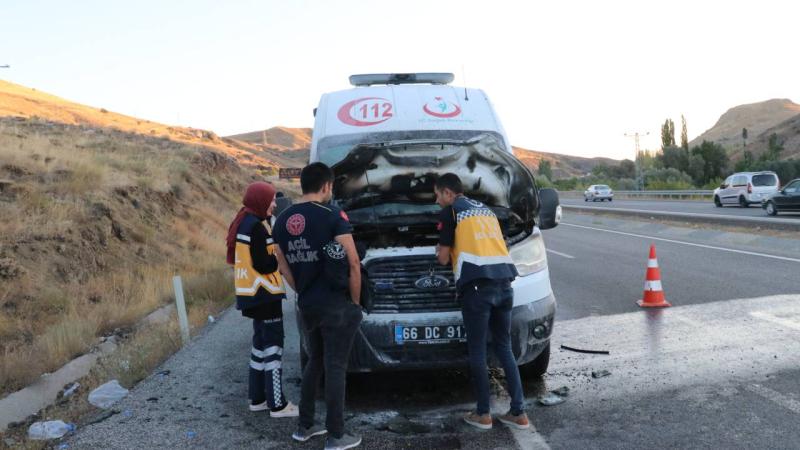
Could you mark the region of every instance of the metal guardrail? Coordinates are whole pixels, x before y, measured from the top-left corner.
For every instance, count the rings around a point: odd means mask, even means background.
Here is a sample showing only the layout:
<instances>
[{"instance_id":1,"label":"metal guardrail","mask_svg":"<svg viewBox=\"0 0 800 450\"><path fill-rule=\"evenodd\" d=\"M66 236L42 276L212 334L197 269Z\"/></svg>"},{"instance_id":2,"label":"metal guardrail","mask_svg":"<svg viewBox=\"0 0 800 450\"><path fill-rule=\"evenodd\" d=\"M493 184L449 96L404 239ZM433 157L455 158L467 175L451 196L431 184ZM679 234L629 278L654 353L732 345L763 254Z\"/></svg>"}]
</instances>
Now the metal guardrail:
<instances>
[{"instance_id":1,"label":"metal guardrail","mask_svg":"<svg viewBox=\"0 0 800 450\"><path fill-rule=\"evenodd\" d=\"M645 190L643 191L613 191L614 198L639 199L643 199L647 198L651 199L670 200L711 200L713 195L713 190ZM562 191L558 194L566 198L583 198L583 191Z\"/></svg>"}]
</instances>

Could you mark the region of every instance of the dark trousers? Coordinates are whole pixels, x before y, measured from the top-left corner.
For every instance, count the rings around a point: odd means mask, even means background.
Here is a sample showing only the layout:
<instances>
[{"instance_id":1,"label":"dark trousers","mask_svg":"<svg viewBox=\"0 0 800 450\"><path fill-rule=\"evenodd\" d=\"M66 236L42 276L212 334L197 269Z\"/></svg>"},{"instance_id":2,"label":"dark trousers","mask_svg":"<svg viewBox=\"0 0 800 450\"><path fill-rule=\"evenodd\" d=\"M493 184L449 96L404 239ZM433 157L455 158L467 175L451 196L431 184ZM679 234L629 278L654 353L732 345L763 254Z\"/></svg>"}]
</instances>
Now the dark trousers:
<instances>
[{"instance_id":1,"label":"dark trousers","mask_svg":"<svg viewBox=\"0 0 800 450\"><path fill-rule=\"evenodd\" d=\"M266 400L270 410L275 411L283 410L287 403L283 394L282 383L282 360L284 336L282 313L278 307L277 312L272 318L258 319L253 319L253 338L250 358L249 381L249 397L252 404L260 404Z\"/></svg>"},{"instance_id":2,"label":"dark trousers","mask_svg":"<svg viewBox=\"0 0 800 450\"><path fill-rule=\"evenodd\" d=\"M330 306L301 308L302 326L307 339L309 358L302 377L299 424L307 429L314 424L316 391L324 368L325 380L326 430L335 438L341 438L344 431L344 413L346 373L349 356L356 332L362 319L361 307L349 302L342 302Z\"/></svg>"},{"instance_id":3,"label":"dark trousers","mask_svg":"<svg viewBox=\"0 0 800 450\"><path fill-rule=\"evenodd\" d=\"M462 310L463 320L466 328L470 370L474 392L477 399L477 414L486 414L490 412L489 402L490 395L487 362L488 333L491 333L493 349L505 373L508 391L511 397L511 413L517 415L523 411L523 394L519 370L511 348L510 326L513 303L513 290L508 282L500 282L488 280L481 280L463 287L459 294Z\"/></svg>"}]
</instances>

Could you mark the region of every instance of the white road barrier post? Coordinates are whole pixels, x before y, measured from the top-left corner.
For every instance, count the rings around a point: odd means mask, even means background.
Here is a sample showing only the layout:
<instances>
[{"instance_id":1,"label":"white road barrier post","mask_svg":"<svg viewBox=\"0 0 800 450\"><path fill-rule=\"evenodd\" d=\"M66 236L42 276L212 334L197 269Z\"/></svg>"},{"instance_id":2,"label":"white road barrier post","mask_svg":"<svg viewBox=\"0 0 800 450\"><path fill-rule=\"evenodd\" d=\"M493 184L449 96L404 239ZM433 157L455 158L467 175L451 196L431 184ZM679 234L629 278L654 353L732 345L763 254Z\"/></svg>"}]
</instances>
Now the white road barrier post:
<instances>
[{"instance_id":1,"label":"white road barrier post","mask_svg":"<svg viewBox=\"0 0 800 450\"><path fill-rule=\"evenodd\" d=\"M173 285L175 293L177 311L183 346L187 344L190 338L189 327L182 283L181 276L173 276Z\"/></svg>"}]
</instances>

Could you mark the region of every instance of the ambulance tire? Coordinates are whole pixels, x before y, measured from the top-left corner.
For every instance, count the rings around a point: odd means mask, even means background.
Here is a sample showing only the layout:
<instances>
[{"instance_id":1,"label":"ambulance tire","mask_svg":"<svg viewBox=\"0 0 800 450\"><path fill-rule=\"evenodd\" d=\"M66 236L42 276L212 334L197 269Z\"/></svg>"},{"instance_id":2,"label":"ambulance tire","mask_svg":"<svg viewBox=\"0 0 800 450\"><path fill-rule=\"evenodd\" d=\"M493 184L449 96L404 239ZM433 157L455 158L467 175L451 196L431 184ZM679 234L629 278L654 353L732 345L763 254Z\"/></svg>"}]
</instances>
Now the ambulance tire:
<instances>
[{"instance_id":1,"label":"ambulance tire","mask_svg":"<svg viewBox=\"0 0 800 450\"><path fill-rule=\"evenodd\" d=\"M547 372L550 356L550 343L549 340L545 347L537 358L530 362L522 365L519 367L522 378L526 379L530 379L542 377Z\"/></svg>"}]
</instances>

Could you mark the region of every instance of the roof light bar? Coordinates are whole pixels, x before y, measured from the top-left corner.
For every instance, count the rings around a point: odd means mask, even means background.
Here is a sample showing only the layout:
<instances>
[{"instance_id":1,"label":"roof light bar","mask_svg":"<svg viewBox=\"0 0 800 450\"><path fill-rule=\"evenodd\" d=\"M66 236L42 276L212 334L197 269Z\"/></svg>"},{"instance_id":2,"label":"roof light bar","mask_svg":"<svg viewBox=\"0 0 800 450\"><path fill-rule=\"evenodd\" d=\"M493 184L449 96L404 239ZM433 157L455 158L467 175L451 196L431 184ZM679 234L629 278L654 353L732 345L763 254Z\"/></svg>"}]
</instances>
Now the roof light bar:
<instances>
[{"instance_id":1,"label":"roof light bar","mask_svg":"<svg viewBox=\"0 0 800 450\"><path fill-rule=\"evenodd\" d=\"M442 85L451 83L454 79L453 73L398 73L396 74L365 74L351 75L349 78L350 84L357 87L377 85L419 84L433 84Z\"/></svg>"}]
</instances>

